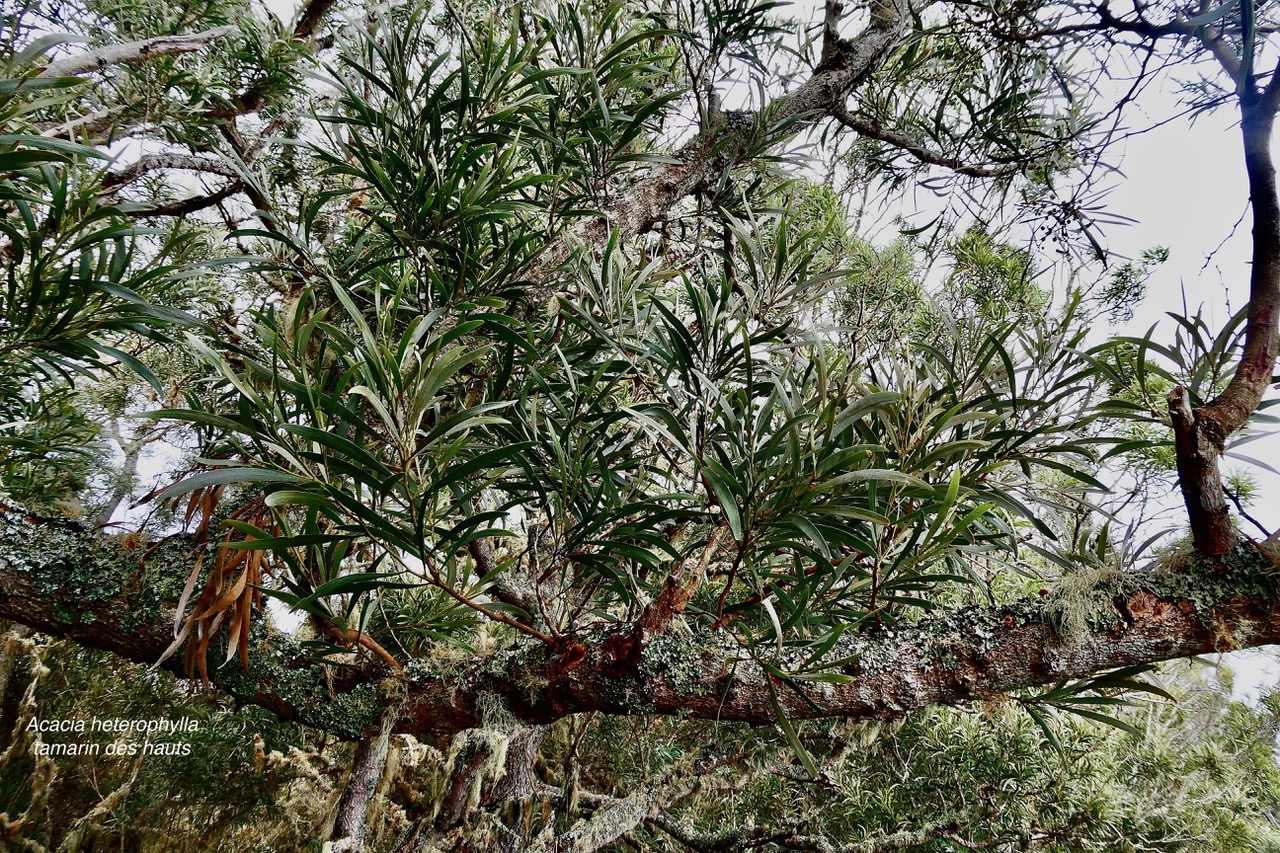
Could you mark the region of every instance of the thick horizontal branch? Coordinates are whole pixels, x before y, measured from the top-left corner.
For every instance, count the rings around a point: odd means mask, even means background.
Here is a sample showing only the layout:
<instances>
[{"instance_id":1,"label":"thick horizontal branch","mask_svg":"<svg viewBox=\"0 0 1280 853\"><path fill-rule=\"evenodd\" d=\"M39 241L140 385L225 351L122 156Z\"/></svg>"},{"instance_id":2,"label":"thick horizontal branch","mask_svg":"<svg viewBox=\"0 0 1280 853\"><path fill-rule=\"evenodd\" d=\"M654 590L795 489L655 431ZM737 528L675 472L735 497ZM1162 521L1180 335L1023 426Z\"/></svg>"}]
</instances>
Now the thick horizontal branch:
<instances>
[{"instance_id":1,"label":"thick horizontal branch","mask_svg":"<svg viewBox=\"0 0 1280 853\"><path fill-rule=\"evenodd\" d=\"M236 662L208 667L216 684L239 699L347 738L374 733L379 715L380 679L401 681L408 700L396 731L443 738L481 722L478 703L500 697L517 718L539 724L589 710L622 715L658 714L769 725L776 721L775 701L792 720L831 717L894 718L926 705L990 697L1120 667L1280 642L1280 599L1271 567L1252 544L1245 543L1220 560L1196 558L1166 572L1118 577L1068 608L1053 597L998 607L973 608L930 615L915 625L844 638L828 657L856 661L834 670L842 683L802 681L783 686L719 632L648 637L639 630L588 633L554 651L541 643L520 641L494 654L444 663L411 661L397 674L373 661L331 668L308 659L294 640L257 623L247 672ZM0 617L144 663L154 662L173 639L173 609L193 556L191 540L175 537L152 551L141 566L145 545L131 536L115 537L28 521L9 514L0 516ZM1058 612L1073 613L1073 627L1061 628ZM774 661L784 669L800 661Z\"/></svg>"},{"instance_id":2,"label":"thick horizontal branch","mask_svg":"<svg viewBox=\"0 0 1280 853\"><path fill-rule=\"evenodd\" d=\"M164 36L109 46L53 62L46 66L38 76L43 77L64 77L82 74L114 66L135 64L159 57L195 52L234 30L234 26L222 26L193 34Z\"/></svg>"},{"instance_id":3,"label":"thick horizontal branch","mask_svg":"<svg viewBox=\"0 0 1280 853\"><path fill-rule=\"evenodd\" d=\"M215 191L207 194L193 196L183 199L161 201L150 204L123 205L118 208L126 215L134 217L182 217L192 213L212 207L230 198L243 190L246 186L244 181L236 179Z\"/></svg>"}]
</instances>

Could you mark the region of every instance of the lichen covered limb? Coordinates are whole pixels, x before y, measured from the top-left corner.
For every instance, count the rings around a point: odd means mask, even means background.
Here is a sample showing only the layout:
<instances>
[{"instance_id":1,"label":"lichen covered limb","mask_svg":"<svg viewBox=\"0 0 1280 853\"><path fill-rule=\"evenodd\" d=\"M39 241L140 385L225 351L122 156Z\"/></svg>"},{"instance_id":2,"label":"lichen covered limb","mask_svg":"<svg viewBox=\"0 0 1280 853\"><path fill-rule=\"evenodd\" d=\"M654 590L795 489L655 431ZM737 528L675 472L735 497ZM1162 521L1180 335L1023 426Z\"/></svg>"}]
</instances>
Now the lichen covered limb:
<instances>
[{"instance_id":1,"label":"lichen covered limb","mask_svg":"<svg viewBox=\"0 0 1280 853\"><path fill-rule=\"evenodd\" d=\"M420 731L451 717L455 724L475 717L468 698L480 689L506 697L514 713L527 721L546 722L583 710L625 714L655 713L762 724L776 721L775 700L789 718L895 717L926 705L989 697L1115 668L1280 642L1280 602L1271 565L1247 542L1218 560L1201 557L1175 561L1154 572L1105 578L1087 592L1077 591L1070 602L1057 595L998 607L975 607L928 616L915 625L847 637L827 654L830 660L853 659L835 672L848 679L842 683L799 682L782 689L764 669L715 632L680 638L670 634L649 638L632 631L581 638L573 655L561 657L543 647L516 645L470 666L447 686L428 676L411 689L405 726Z\"/></svg>"},{"instance_id":2,"label":"lichen covered limb","mask_svg":"<svg viewBox=\"0 0 1280 853\"><path fill-rule=\"evenodd\" d=\"M721 632L648 636L638 628L584 634L558 651L531 641L518 641L491 654L453 662L444 673L425 660L411 661L402 673L390 673L374 664L333 669L310 660L294 640L257 621L247 672L237 662L209 668L215 684L240 700L349 739L374 733L383 703L377 683L384 678L402 679L407 699L395 730L443 741L481 723L485 714L476 697L488 697L524 723L544 723L589 710L618 714L661 714L771 725L780 710L791 718L898 716L925 705L986 697L1124 666L1280 642L1280 601L1272 568L1255 547L1246 542L1221 558L1194 557L1166 562L1165 569L1141 575L1113 575L1068 599L1051 596L998 607L977 607L931 615L910 626L847 636L829 652L830 660L853 661L837 667L842 683L806 682L782 689ZM192 559L192 542L177 537L150 551L141 541L35 523L8 515L0 519L0 617L145 663L154 662L173 639L173 603Z\"/></svg>"},{"instance_id":3,"label":"lichen covered limb","mask_svg":"<svg viewBox=\"0 0 1280 853\"><path fill-rule=\"evenodd\" d=\"M156 545L134 535L107 535L57 523L33 521L11 513L0 513L0 616L53 636L65 638L144 664L155 664L174 639L174 608L195 557L196 543L188 537L174 536ZM211 651L208 668L214 684L240 701L260 705L287 719L318 727L344 738L357 738L376 727L379 706L376 669L331 669L310 660L294 639L275 631L259 618L253 626L253 648L247 672L236 661L223 665L222 656ZM164 666L182 675L181 655L166 660Z\"/></svg>"}]
</instances>

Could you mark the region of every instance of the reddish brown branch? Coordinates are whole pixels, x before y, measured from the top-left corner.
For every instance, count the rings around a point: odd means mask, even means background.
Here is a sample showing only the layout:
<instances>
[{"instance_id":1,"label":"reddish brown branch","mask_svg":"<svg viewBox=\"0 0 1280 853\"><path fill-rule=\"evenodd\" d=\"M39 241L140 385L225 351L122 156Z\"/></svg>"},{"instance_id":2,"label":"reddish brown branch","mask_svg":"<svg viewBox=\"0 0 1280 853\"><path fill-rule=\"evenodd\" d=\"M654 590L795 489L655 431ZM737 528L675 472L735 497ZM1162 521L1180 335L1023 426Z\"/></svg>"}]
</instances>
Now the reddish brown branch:
<instances>
[{"instance_id":1,"label":"reddish brown branch","mask_svg":"<svg viewBox=\"0 0 1280 853\"><path fill-rule=\"evenodd\" d=\"M1212 418L1226 435L1242 427L1256 409L1270 385L1277 355L1277 330L1280 326L1280 201L1277 197L1276 173L1271 153L1271 142L1275 111L1270 99L1254 92L1242 100L1242 131L1253 218L1253 244L1249 304L1244 335L1244 345L1239 364L1226 389L1202 409L1198 416Z\"/></svg>"},{"instance_id":2,"label":"reddish brown branch","mask_svg":"<svg viewBox=\"0 0 1280 853\"><path fill-rule=\"evenodd\" d=\"M328 629L333 637L343 642L359 645L369 651L396 671L402 670L400 663L383 647L367 633L354 629L341 630L331 624Z\"/></svg>"},{"instance_id":3,"label":"reddish brown branch","mask_svg":"<svg viewBox=\"0 0 1280 853\"><path fill-rule=\"evenodd\" d=\"M1271 91L1259 92L1251 82L1240 94L1241 125L1251 204L1254 219L1250 292L1241 357L1228 386L1214 399L1193 413L1186 388L1174 388L1169 397L1180 483L1196 548L1207 555L1223 555L1236 540L1221 479L1219 460L1228 437L1245 425L1269 389L1280 344L1280 205L1271 150L1272 131L1280 96Z\"/></svg>"}]
</instances>

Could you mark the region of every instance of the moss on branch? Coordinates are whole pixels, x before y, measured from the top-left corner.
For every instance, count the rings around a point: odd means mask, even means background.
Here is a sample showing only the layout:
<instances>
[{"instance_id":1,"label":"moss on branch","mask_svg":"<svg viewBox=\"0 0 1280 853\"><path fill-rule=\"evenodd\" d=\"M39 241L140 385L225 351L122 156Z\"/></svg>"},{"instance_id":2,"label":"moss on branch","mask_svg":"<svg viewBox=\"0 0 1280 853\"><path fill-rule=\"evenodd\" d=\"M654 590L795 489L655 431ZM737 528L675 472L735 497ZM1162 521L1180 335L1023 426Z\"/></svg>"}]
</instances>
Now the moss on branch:
<instances>
[{"instance_id":1,"label":"moss on branch","mask_svg":"<svg viewBox=\"0 0 1280 853\"><path fill-rule=\"evenodd\" d=\"M1099 572L1048 596L992 607L971 607L928 615L915 623L844 635L816 664L805 649L785 647L777 658L757 663L722 632L645 634L640 628L610 629L575 637L573 656L521 639L490 653L441 662L413 660L395 677L408 694L397 730L440 738L477 724L482 715L476 696L500 696L513 715L528 723L548 722L575 713L664 714L768 724L776 719L775 702L796 719L830 716L893 717L932 703L979 698L1123 666L1280 641L1280 612L1274 568L1254 545L1245 542L1219 559L1175 554L1144 573ZM135 536L111 536L7 515L0 515L0 617L150 664L173 639L173 607L192 565L194 541L176 536L152 547ZM241 702L258 704L285 718L324 729L344 738L362 737L376 727L384 701L377 684L389 674L369 663L345 665L316 661L300 643L258 619L254 625L247 672L214 646L209 669L214 682ZM801 664L834 677L779 689L773 671L795 671Z\"/></svg>"}]
</instances>

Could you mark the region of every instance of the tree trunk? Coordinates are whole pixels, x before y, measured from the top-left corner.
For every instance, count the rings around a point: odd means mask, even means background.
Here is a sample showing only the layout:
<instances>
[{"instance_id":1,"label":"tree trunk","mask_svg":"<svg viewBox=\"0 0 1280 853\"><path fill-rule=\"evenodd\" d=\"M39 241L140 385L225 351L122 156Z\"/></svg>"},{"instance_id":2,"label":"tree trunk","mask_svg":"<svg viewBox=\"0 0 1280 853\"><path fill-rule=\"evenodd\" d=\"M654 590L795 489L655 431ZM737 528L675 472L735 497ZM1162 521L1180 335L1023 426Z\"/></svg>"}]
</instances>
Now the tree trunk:
<instances>
[{"instance_id":1,"label":"tree trunk","mask_svg":"<svg viewBox=\"0 0 1280 853\"><path fill-rule=\"evenodd\" d=\"M398 714L389 708L383 715L381 726L377 734L359 741L354 755L351 777L339 800L336 819L329 843L324 846L325 853L365 853L370 806L386 766L390 737Z\"/></svg>"}]
</instances>

